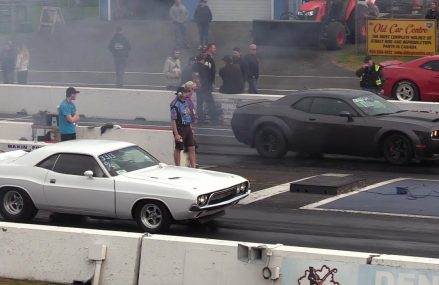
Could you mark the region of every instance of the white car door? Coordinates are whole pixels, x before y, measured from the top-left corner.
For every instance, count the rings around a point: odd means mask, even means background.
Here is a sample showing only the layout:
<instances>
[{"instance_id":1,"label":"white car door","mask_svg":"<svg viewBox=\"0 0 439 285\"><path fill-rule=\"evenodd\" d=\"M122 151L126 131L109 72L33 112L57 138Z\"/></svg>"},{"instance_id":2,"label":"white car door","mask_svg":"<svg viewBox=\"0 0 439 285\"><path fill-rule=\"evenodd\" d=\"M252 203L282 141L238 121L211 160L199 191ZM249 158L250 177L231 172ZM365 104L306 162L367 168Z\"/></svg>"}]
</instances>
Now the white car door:
<instances>
[{"instance_id":1,"label":"white car door","mask_svg":"<svg viewBox=\"0 0 439 285\"><path fill-rule=\"evenodd\" d=\"M46 160L49 165L53 163L53 167L46 167L52 171L49 171L45 180L44 190L48 204L52 211L66 213L101 216L111 217L115 217L115 199L114 178L106 176L94 157L86 155L74 154L58 154ZM94 174L93 177L88 177L83 174L88 170L92 170Z\"/></svg>"}]
</instances>

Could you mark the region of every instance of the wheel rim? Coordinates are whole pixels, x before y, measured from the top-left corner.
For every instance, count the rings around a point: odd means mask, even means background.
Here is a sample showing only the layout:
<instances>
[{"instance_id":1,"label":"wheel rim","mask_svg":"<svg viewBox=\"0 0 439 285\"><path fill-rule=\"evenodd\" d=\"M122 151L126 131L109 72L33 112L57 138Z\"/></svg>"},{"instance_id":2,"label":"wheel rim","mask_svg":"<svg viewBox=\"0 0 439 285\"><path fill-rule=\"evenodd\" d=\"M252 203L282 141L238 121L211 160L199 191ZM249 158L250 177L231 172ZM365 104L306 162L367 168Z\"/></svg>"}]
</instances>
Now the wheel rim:
<instances>
[{"instance_id":1,"label":"wheel rim","mask_svg":"<svg viewBox=\"0 0 439 285\"><path fill-rule=\"evenodd\" d=\"M262 136L261 137L261 145L263 150L267 152L272 153L276 152L279 150L280 140L277 135L271 132L263 132Z\"/></svg>"},{"instance_id":2,"label":"wheel rim","mask_svg":"<svg viewBox=\"0 0 439 285\"><path fill-rule=\"evenodd\" d=\"M413 87L409 84L402 84L396 87L396 98L401 101L413 101L415 95L414 92L415 92Z\"/></svg>"},{"instance_id":3,"label":"wheel rim","mask_svg":"<svg viewBox=\"0 0 439 285\"><path fill-rule=\"evenodd\" d=\"M410 148L410 146L404 138L400 137L396 137L389 141L389 142L387 146L387 153L389 157L392 161L402 161L407 159L409 154Z\"/></svg>"},{"instance_id":4,"label":"wheel rim","mask_svg":"<svg viewBox=\"0 0 439 285\"><path fill-rule=\"evenodd\" d=\"M15 191L8 191L5 195L3 200L3 204L4 208L9 214L13 215L17 215L21 213L23 209L24 205L23 197L19 192Z\"/></svg>"},{"instance_id":5,"label":"wheel rim","mask_svg":"<svg viewBox=\"0 0 439 285\"><path fill-rule=\"evenodd\" d=\"M162 221L163 217L162 211L161 210L157 205L153 204L145 204L141 209L140 214L140 218L142 222L146 227L151 228L155 228L159 227Z\"/></svg>"}]
</instances>

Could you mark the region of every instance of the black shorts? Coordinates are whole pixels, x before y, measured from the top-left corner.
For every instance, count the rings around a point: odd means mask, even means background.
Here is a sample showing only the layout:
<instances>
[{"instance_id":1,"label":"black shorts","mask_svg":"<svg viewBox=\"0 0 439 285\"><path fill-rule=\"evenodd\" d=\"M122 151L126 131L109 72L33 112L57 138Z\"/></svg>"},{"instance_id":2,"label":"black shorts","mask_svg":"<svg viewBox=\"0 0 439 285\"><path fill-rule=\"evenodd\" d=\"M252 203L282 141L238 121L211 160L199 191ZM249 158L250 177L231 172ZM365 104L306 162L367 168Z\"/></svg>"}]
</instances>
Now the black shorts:
<instances>
[{"instance_id":1,"label":"black shorts","mask_svg":"<svg viewBox=\"0 0 439 285\"><path fill-rule=\"evenodd\" d=\"M74 134L61 134L61 141L76 140L76 133L72 133Z\"/></svg>"},{"instance_id":2,"label":"black shorts","mask_svg":"<svg viewBox=\"0 0 439 285\"><path fill-rule=\"evenodd\" d=\"M194 136L191 128L190 125L180 125L176 127L179 134L182 138L182 141L180 142L175 142L175 149L179 150L183 150L186 147L191 147L195 146Z\"/></svg>"}]
</instances>

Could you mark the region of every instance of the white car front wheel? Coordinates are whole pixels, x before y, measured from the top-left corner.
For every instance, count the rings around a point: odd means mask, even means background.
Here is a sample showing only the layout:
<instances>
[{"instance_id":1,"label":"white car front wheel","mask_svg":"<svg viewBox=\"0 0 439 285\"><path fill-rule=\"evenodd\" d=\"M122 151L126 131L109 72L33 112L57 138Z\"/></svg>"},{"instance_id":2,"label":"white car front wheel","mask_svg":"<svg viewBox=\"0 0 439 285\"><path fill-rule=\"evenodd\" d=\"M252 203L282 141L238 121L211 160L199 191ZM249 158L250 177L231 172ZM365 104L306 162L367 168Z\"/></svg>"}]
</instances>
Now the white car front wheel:
<instances>
[{"instance_id":1,"label":"white car front wheel","mask_svg":"<svg viewBox=\"0 0 439 285\"><path fill-rule=\"evenodd\" d=\"M158 201L145 201L140 204L136 207L135 216L136 221L140 228L146 232L151 233L157 233L165 231L168 229L172 221L169 211L165 205Z\"/></svg>"}]
</instances>

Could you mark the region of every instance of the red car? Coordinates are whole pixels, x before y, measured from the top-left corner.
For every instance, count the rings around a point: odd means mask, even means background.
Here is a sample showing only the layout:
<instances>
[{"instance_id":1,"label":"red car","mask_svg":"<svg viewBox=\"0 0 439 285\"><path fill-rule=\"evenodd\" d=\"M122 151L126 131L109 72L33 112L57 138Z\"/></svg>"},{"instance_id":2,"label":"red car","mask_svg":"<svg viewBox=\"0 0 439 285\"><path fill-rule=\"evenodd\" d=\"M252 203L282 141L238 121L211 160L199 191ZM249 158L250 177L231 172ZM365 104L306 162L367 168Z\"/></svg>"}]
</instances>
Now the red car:
<instances>
[{"instance_id":1,"label":"red car","mask_svg":"<svg viewBox=\"0 0 439 285\"><path fill-rule=\"evenodd\" d=\"M384 94L386 96L403 101L439 101L439 55L434 55L413 60L408 62L404 62L396 60L392 61L386 61L379 64L384 67L383 70L385 79Z\"/></svg>"}]
</instances>

